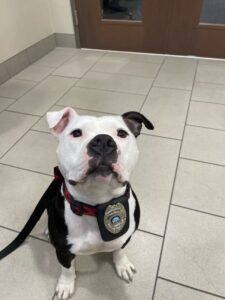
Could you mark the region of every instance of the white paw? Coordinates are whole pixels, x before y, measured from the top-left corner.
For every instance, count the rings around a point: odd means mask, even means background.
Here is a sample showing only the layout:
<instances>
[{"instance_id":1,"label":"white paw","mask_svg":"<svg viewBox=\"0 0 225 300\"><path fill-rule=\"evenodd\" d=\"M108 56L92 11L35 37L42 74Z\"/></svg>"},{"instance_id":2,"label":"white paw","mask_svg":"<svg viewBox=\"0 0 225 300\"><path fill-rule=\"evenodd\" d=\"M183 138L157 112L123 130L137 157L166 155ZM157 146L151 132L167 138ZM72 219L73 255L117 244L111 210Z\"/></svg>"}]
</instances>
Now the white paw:
<instances>
[{"instance_id":1,"label":"white paw","mask_svg":"<svg viewBox=\"0 0 225 300\"><path fill-rule=\"evenodd\" d=\"M71 297L74 292L74 280L71 282L67 283L63 283L59 281L56 287L56 291L58 299L64 299L62 300L69 299Z\"/></svg>"},{"instance_id":2,"label":"white paw","mask_svg":"<svg viewBox=\"0 0 225 300\"><path fill-rule=\"evenodd\" d=\"M128 283L130 283L133 279L134 273L136 273L136 270L134 266L125 255L122 259L116 262L115 261L115 265L116 271L119 277L124 280Z\"/></svg>"}]
</instances>

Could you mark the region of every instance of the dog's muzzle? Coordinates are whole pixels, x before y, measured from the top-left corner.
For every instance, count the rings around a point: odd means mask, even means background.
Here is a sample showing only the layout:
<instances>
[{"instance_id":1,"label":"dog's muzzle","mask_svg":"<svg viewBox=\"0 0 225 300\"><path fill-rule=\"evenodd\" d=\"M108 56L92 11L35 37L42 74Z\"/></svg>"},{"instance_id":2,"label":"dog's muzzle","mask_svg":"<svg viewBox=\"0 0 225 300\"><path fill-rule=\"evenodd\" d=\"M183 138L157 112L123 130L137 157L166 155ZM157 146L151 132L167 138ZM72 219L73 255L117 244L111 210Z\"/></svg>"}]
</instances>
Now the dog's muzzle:
<instances>
[{"instance_id":1,"label":"dog's muzzle","mask_svg":"<svg viewBox=\"0 0 225 300\"><path fill-rule=\"evenodd\" d=\"M116 143L111 136L105 134L101 134L96 136L91 140L87 146L87 150L88 154L91 158L89 162L89 168L88 173L89 175L94 173L98 175L106 176L113 172L113 168L112 166L117 160L118 156L117 151L117 147Z\"/></svg>"}]
</instances>

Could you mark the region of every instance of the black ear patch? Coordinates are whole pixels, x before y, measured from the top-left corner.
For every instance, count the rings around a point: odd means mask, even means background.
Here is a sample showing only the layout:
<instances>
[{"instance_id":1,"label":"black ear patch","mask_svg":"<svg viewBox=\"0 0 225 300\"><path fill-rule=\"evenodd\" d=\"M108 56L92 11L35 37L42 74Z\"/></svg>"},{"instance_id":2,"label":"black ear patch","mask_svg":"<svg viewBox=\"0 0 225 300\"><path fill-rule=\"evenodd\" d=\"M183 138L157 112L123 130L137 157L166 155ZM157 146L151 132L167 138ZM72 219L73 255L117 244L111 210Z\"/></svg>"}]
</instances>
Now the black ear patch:
<instances>
[{"instance_id":1,"label":"black ear patch","mask_svg":"<svg viewBox=\"0 0 225 300\"><path fill-rule=\"evenodd\" d=\"M155 129L153 125L145 116L138 112L132 111L131 111L123 114L122 116L124 120L124 121L128 127L134 135L136 137L140 134L142 126L142 122L144 124L147 129L151 130Z\"/></svg>"}]
</instances>

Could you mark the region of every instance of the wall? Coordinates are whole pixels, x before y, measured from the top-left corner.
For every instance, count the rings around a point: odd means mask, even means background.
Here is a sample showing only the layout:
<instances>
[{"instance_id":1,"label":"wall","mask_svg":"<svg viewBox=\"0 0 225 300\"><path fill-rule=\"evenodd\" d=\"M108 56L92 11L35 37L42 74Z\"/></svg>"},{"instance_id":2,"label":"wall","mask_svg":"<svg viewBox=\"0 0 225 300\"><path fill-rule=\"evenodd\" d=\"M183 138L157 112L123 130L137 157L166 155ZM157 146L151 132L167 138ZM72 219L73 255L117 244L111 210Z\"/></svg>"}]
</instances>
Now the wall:
<instances>
[{"instance_id":1,"label":"wall","mask_svg":"<svg viewBox=\"0 0 225 300\"><path fill-rule=\"evenodd\" d=\"M71 8L70 4L70 0L50 0L51 2L51 10L53 23L54 29L56 33L61 33L74 34L74 30L72 16Z\"/></svg>"},{"instance_id":2,"label":"wall","mask_svg":"<svg viewBox=\"0 0 225 300\"><path fill-rule=\"evenodd\" d=\"M72 18L70 4L70 0L1 0L0 15L0 63L4 61L46 37L56 32L63 33L74 34Z\"/></svg>"}]
</instances>

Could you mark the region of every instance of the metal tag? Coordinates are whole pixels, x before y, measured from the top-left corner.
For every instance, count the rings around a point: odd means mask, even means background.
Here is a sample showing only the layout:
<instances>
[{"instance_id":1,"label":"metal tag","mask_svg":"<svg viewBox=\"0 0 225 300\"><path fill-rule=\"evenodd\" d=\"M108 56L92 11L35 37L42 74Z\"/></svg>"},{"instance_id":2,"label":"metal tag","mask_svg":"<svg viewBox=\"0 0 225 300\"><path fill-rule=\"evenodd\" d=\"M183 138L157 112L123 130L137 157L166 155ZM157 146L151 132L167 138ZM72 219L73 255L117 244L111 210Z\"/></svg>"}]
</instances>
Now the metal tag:
<instances>
[{"instance_id":1,"label":"metal tag","mask_svg":"<svg viewBox=\"0 0 225 300\"><path fill-rule=\"evenodd\" d=\"M106 229L113 234L116 234L120 232L124 227L126 223L127 217L127 213L125 208L124 208L123 204L119 203L115 203L117 204L110 205L106 208L104 216L104 224Z\"/></svg>"}]
</instances>

